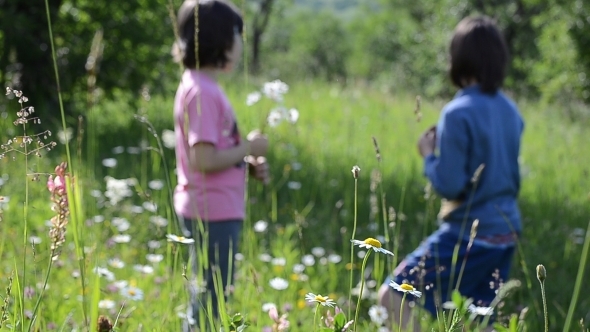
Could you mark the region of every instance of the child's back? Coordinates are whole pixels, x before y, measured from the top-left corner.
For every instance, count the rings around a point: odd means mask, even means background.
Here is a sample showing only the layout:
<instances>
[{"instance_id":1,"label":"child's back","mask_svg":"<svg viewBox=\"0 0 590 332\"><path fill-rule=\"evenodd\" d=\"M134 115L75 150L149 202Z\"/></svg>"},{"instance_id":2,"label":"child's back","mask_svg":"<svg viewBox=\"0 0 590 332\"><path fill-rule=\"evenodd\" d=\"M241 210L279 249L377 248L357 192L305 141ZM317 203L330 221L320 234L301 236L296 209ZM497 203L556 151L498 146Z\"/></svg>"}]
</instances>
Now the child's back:
<instances>
[{"instance_id":1,"label":"child's back","mask_svg":"<svg viewBox=\"0 0 590 332\"><path fill-rule=\"evenodd\" d=\"M492 20L486 17L465 18L456 28L450 46L450 75L453 83L461 89L452 101L444 107L437 125L430 128L419 138L418 149L424 160L424 173L437 193L443 197L438 221L441 226L402 261L394 271L389 285L384 284L379 291L379 303L396 312L403 303L402 296L390 289L400 284L406 284L405 289L417 288L424 293L423 307L436 318L443 303L449 300L453 290L458 290L462 296L472 299L475 305L486 306L491 304L501 283L507 280L514 251L516 238L522 230L517 198L520 187L519 164L520 142L524 124L516 106L501 90L508 58L507 48L503 36ZM403 317L391 316L404 326L410 322L412 308L405 303ZM419 331L419 324L415 322L414 331Z\"/></svg>"},{"instance_id":2,"label":"child's back","mask_svg":"<svg viewBox=\"0 0 590 332\"><path fill-rule=\"evenodd\" d=\"M521 135L524 124L515 104L500 91L492 94L482 92L479 85L474 85L461 90L453 100L444 107L436 131L439 156L432 154L425 158L425 172L437 193L447 199L462 203L443 218L458 230L463 221L479 220L478 234L503 234L521 231L520 215L516 200L520 186L520 180L518 160ZM476 172L483 165L480 175L475 179Z\"/></svg>"}]
</instances>

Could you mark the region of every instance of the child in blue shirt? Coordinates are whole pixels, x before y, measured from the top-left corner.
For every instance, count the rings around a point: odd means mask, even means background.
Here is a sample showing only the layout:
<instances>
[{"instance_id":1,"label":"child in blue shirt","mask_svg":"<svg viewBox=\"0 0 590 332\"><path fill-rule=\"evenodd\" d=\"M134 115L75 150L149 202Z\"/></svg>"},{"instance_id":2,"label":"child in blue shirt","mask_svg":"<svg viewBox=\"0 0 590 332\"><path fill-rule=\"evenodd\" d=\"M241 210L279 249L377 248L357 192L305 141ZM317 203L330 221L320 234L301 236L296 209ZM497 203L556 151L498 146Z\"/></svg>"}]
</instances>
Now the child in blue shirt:
<instances>
[{"instance_id":1,"label":"child in blue shirt","mask_svg":"<svg viewBox=\"0 0 590 332\"><path fill-rule=\"evenodd\" d=\"M521 220L517 200L520 184L518 159L524 123L515 104L501 90L508 59L508 53L505 40L493 21L486 17L470 17L461 21L455 29L450 46L450 76L454 84L460 88L454 99L443 108L438 124L427 130L419 139L418 150L424 160L424 173L438 194L443 197L439 217L440 227L415 250L406 257L395 270L391 282L410 285L423 293L423 307L435 317L442 304L450 299L451 292L456 289L465 297L473 299L473 304L488 307L496 295L499 284L507 280L517 237L521 230ZM384 283L379 292L380 304L396 312L400 310L402 295ZM405 328L412 316L409 301L405 301L401 323ZM414 322L414 331L420 331L419 326ZM399 321L399 313L390 316ZM466 264L460 277L461 264Z\"/></svg>"}]
</instances>

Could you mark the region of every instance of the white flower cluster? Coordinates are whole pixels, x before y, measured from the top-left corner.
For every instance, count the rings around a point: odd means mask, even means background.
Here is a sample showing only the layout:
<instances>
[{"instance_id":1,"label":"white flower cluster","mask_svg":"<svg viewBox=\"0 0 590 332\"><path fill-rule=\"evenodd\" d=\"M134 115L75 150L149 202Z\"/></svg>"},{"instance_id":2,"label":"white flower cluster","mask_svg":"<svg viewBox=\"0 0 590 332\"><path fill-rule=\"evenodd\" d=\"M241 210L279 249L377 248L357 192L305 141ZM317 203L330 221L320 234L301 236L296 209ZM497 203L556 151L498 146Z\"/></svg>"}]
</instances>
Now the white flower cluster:
<instances>
[{"instance_id":1,"label":"white flower cluster","mask_svg":"<svg viewBox=\"0 0 590 332\"><path fill-rule=\"evenodd\" d=\"M279 105L271 110L267 118L267 122L271 127L275 127L283 121L286 121L293 124L296 123L299 117L299 113L297 109L293 108L288 109L283 105L284 95L288 92L289 88L287 84L279 80L275 80L270 82L266 82L263 86L261 90L250 93L247 97L246 103L248 106L252 106L261 100L263 96L273 101Z\"/></svg>"},{"instance_id":2,"label":"white flower cluster","mask_svg":"<svg viewBox=\"0 0 590 332\"><path fill-rule=\"evenodd\" d=\"M292 124L296 123L299 117L299 113L297 109L293 108L288 110L283 107L278 107L270 111L267 119L269 126L274 127L278 125L284 120Z\"/></svg>"},{"instance_id":3,"label":"white flower cluster","mask_svg":"<svg viewBox=\"0 0 590 332\"><path fill-rule=\"evenodd\" d=\"M125 198L130 197L134 194L130 187L136 185L137 180L133 178L125 179L116 179L107 175L105 178L106 184L106 190L104 196L108 198L111 205L115 206L116 205Z\"/></svg>"}]
</instances>

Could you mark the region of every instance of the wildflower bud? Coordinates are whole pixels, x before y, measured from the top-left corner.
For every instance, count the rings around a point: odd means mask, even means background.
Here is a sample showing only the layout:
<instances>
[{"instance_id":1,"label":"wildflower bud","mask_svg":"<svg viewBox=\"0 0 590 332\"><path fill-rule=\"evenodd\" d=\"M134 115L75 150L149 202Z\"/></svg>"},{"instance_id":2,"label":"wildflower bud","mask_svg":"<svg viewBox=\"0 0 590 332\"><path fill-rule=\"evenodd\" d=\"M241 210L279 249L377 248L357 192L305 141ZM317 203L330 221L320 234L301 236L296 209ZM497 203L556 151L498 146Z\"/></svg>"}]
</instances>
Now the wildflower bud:
<instances>
[{"instance_id":1,"label":"wildflower bud","mask_svg":"<svg viewBox=\"0 0 590 332\"><path fill-rule=\"evenodd\" d=\"M377 141L375 137L373 136L372 138L375 151L376 155L376 158L378 162L381 162L381 158L380 149Z\"/></svg>"},{"instance_id":2,"label":"wildflower bud","mask_svg":"<svg viewBox=\"0 0 590 332\"><path fill-rule=\"evenodd\" d=\"M270 308L268 313L270 318L275 322L279 320L279 317L277 308L273 306L273 307Z\"/></svg>"},{"instance_id":3,"label":"wildflower bud","mask_svg":"<svg viewBox=\"0 0 590 332\"><path fill-rule=\"evenodd\" d=\"M112 331L113 327L113 325L108 318L102 315L100 316L99 316L97 324L97 331L100 332L107 332Z\"/></svg>"},{"instance_id":4,"label":"wildflower bud","mask_svg":"<svg viewBox=\"0 0 590 332\"><path fill-rule=\"evenodd\" d=\"M476 170L475 171L471 180L472 183L477 183L479 180L482 172L485 167L485 164L480 164Z\"/></svg>"},{"instance_id":5,"label":"wildflower bud","mask_svg":"<svg viewBox=\"0 0 590 332\"><path fill-rule=\"evenodd\" d=\"M355 167L354 165L352 169L353 177L356 179L358 179L360 173L360 169L361 170L359 166L355 165Z\"/></svg>"},{"instance_id":6,"label":"wildflower bud","mask_svg":"<svg viewBox=\"0 0 590 332\"><path fill-rule=\"evenodd\" d=\"M545 281L546 277L546 271L545 267L541 264L539 264L536 269L537 275L538 280L542 283Z\"/></svg>"},{"instance_id":7,"label":"wildflower bud","mask_svg":"<svg viewBox=\"0 0 590 332\"><path fill-rule=\"evenodd\" d=\"M473 223L471 229L470 235L470 239L475 239L477 232L479 221L477 218Z\"/></svg>"}]
</instances>

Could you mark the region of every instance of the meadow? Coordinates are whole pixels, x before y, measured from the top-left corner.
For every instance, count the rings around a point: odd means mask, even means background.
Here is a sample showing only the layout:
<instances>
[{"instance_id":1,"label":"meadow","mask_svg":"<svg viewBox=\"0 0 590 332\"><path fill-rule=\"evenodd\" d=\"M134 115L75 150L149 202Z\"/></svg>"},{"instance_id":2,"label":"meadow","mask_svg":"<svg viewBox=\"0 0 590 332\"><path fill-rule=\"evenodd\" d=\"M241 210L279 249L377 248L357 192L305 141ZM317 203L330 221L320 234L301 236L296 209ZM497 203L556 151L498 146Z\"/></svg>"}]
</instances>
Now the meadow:
<instances>
[{"instance_id":1,"label":"meadow","mask_svg":"<svg viewBox=\"0 0 590 332\"><path fill-rule=\"evenodd\" d=\"M415 147L418 135L436 121L444 100L421 100L418 108L416 95L375 85L326 83L314 81L287 82L290 87L281 106L265 98L247 106L248 94L261 88L264 81L238 75L223 82L236 111L242 132L262 127L269 138L272 181L267 187L250 181L247 200L248 213L237 257L235 288L227 307L228 318L219 323L224 331L278 331L289 321L288 331L329 331L359 315L354 324L355 331L380 331L383 323L373 307L375 291L400 260L437 227L435 217L439 202L422 175L422 164ZM22 107L14 95L7 96L5 114L0 122L4 158L0 159L0 278L4 289L0 320L2 328L13 331L107 331L110 323L116 331L180 331L187 299L186 245L166 238L179 232L170 202L174 181L174 154L167 139L172 128L171 110L173 91L166 97L145 95L136 111L116 99L101 101L89 110L83 123L66 118L50 136L44 123L33 121L34 113L17 126L12 122ZM520 200L524 225L508 288L494 309L498 315L499 331L544 331L543 302L536 268L541 263L546 269L547 331L589 331L590 299L584 283L588 278L590 171L585 152L590 138L584 122L570 121L558 106L516 99L526 122L521 155L522 188ZM356 239L377 238L394 256L372 253L363 269L360 262L371 252L350 244L354 230ZM420 321L425 331L460 330L451 313L446 320L424 317ZM298 109L298 120L269 125L266 117L276 106ZM48 176L56 177L55 167L66 160L66 193L47 189ZM308 293L330 296L347 317L336 316L333 308L311 304L304 299ZM67 215L64 243L55 248L56 230ZM361 168L358 179L353 178L353 165ZM464 320L471 319L464 310L455 310ZM35 99L22 104L35 107ZM47 152L52 141L57 145Z\"/></svg>"}]
</instances>

